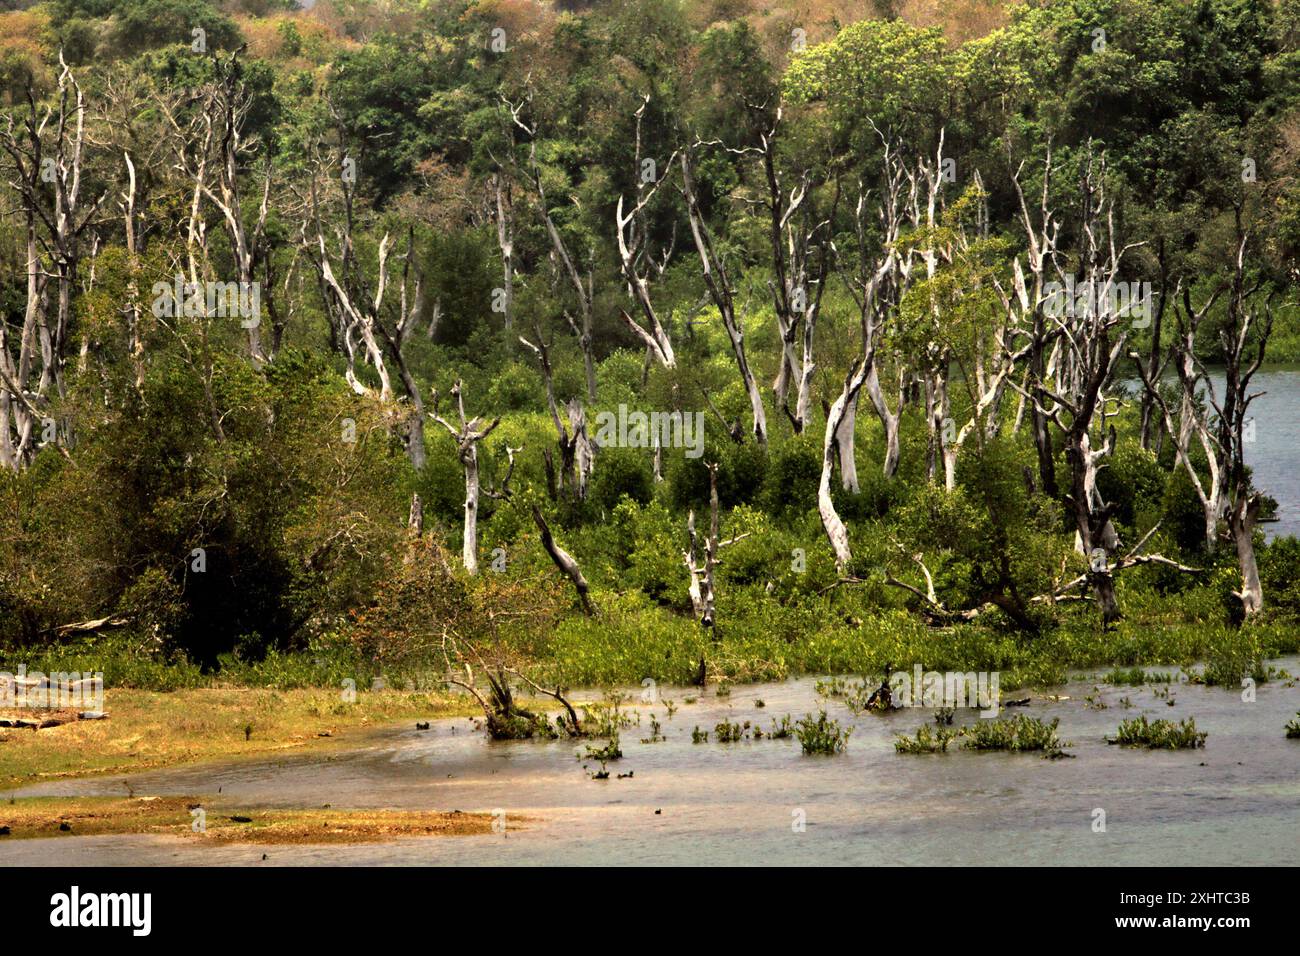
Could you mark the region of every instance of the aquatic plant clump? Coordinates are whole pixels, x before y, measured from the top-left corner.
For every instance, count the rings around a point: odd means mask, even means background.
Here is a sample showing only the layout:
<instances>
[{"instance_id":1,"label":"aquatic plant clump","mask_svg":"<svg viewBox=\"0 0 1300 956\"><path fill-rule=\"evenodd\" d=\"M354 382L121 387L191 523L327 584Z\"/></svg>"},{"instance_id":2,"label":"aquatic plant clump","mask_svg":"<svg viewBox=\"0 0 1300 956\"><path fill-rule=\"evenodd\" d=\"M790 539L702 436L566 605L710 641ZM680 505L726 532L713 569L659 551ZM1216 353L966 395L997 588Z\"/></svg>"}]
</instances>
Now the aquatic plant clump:
<instances>
[{"instance_id":1,"label":"aquatic plant clump","mask_svg":"<svg viewBox=\"0 0 1300 956\"><path fill-rule=\"evenodd\" d=\"M961 736L961 731L941 726L936 729L926 724L919 727L914 738L901 734L895 741L896 752L903 754L924 754L942 752L947 752L948 745L952 740Z\"/></svg>"},{"instance_id":2,"label":"aquatic plant clump","mask_svg":"<svg viewBox=\"0 0 1300 956\"><path fill-rule=\"evenodd\" d=\"M1009 719L984 720L963 729L967 748L977 750L1027 751L1060 752L1062 745L1057 732L1060 718L1055 718L1049 723L1023 714Z\"/></svg>"},{"instance_id":3,"label":"aquatic plant clump","mask_svg":"<svg viewBox=\"0 0 1300 956\"><path fill-rule=\"evenodd\" d=\"M1103 677L1104 682L1117 686L1138 686L1159 683L1166 684L1174 682L1174 677L1171 673L1159 672L1147 672L1143 667L1123 668L1117 667Z\"/></svg>"},{"instance_id":4,"label":"aquatic plant clump","mask_svg":"<svg viewBox=\"0 0 1300 956\"><path fill-rule=\"evenodd\" d=\"M715 725L714 732L715 738L718 743L730 743L737 742L743 739L745 735L744 729L741 724L728 722L724 721Z\"/></svg>"},{"instance_id":5,"label":"aquatic plant clump","mask_svg":"<svg viewBox=\"0 0 1300 956\"><path fill-rule=\"evenodd\" d=\"M774 719L772 725L768 732L769 739L787 739L794 735L793 725L791 717L787 714L782 717L779 722Z\"/></svg>"},{"instance_id":6,"label":"aquatic plant clump","mask_svg":"<svg viewBox=\"0 0 1300 956\"><path fill-rule=\"evenodd\" d=\"M596 748L589 745L586 748L585 759L591 759L603 762L617 760L622 758L623 754L620 747L619 736L616 731L609 739L604 747Z\"/></svg>"},{"instance_id":7,"label":"aquatic plant clump","mask_svg":"<svg viewBox=\"0 0 1300 956\"><path fill-rule=\"evenodd\" d=\"M841 728L837 721L829 718L824 710L815 718L808 714L796 723L795 731L805 755L824 754L829 755L844 751L851 732L851 728Z\"/></svg>"},{"instance_id":8,"label":"aquatic plant clump","mask_svg":"<svg viewBox=\"0 0 1300 956\"><path fill-rule=\"evenodd\" d=\"M1286 737L1289 739L1300 739L1300 711L1298 711L1295 717L1290 720L1286 726Z\"/></svg>"},{"instance_id":9,"label":"aquatic plant clump","mask_svg":"<svg viewBox=\"0 0 1300 956\"><path fill-rule=\"evenodd\" d=\"M1188 718L1176 724L1172 721L1161 719L1151 721L1144 715L1120 723L1116 738L1108 738L1108 742L1128 746L1145 747L1149 749L1192 749L1203 747L1209 733L1197 731L1194 718Z\"/></svg>"}]
</instances>

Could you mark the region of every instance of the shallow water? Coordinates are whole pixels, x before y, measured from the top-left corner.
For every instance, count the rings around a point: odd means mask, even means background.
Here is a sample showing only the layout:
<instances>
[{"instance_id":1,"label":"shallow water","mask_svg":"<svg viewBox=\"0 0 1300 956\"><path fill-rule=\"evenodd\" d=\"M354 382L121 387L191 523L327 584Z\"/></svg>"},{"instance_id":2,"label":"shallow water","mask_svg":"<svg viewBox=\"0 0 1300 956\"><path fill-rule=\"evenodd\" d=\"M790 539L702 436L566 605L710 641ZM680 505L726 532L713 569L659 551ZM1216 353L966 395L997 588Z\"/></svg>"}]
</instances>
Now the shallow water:
<instances>
[{"instance_id":1,"label":"shallow water","mask_svg":"<svg viewBox=\"0 0 1300 956\"><path fill-rule=\"evenodd\" d=\"M635 703L643 722L622 732L623 759L608 766L632 779L590 780L572 742L489 742L464 719L435 722L431 731L391 730L378 733L361 749L327 756L155 772L130 777L135 793L213 795L248 806L312 806L503 810L511 829L504 835L429 838L355 847L202 847L180 838L125 836L0 842L0 864L260 864L264 851L270 864L877 864L1294 864L1300 861L1300 741L1285 740L1283 727L1300 706L1300 687L1279 680L1260 686L1256 703L1242 703L1238 691L1174 683L1172 708L1154 694L1164 686L1112 687L1081 679L1047 692L1071 698L1052 702L1035 693L1030 707L1009 712L1061 718L1061 733L1075 759L1048 761L1034 754L974 753L904 756L894 753L892 738L931 720L925 708L857 718L833 698L827 712L854 731L845 754L833 757L803 757L796 739L691 744L691 728L751 719L765 728L782 715L802 716L820 706L813 677L775 684L738 687L721 699L712 690L691 706L683 701L696 690L668 689L679 710L668 720L664 707ZM1203 751L1151 752L1106 745L1121 720L1141 713L1176 720L1190 716L1210 735ZM20 794L123 794L121 777L44 784ZM650 712L659 716L668 740L647 745ZM1106 833L1093 832L1094 809L1106 813ZM1300 657L1273 662L1294 674L1300 672ZM1083 701L1097 685L1105 710ZM792 827L797 810L807 816L804 833ZM959 724L979 720L974 711L957 711Z\"/></svg>"}]
</instances>

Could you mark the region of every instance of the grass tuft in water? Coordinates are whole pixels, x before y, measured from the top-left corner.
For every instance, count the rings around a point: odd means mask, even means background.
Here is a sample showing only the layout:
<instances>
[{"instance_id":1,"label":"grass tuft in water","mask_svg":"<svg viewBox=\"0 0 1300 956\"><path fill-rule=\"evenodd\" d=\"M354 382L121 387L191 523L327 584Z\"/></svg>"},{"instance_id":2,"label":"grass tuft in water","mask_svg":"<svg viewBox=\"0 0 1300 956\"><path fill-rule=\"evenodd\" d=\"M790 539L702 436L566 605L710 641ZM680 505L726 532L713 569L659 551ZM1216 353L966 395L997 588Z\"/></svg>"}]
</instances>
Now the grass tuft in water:
<instances>
[{"instance_id":1,"label":"grass tuft in water","mask_svg":"<svg viewBox=\"0 0 1300 956\"><path fill-rule=\"evenodd\" d=\"M828 755L843 752L852 729L841 728L837 721L829 718L824 710L815 718L808 714L796 723L795 732L800 741L804 754L809 755L823 754Z\"/></svg>"},{"instance_id":2,"label":"grass tuft in water","mask_svg":"<svg viewBox=\"0 0 1300 956\"><path fill-rule=\"evenodd\" d=\"M1008 719L982 720L963 730L968 748L976 750L1027 751L1060 752L1062 747L1057 731L1060 718L1054 718L1050 723L1022 714Z\"/></svg>"},{"instance_id":3,"label":"grass tuft in water","mask_svg":"<svg viewBox=\"0 0 1300 956\"><path fill-rule=\"evenodd\" d=\"M903 754L927 754L947 751L949 742L961 735L962 731L949 729L943 726L934 729L928 723L919 727L914 738L901 734L895 741L896 752Z\"/></svg>"},{"instance_id":4,"label":"grass tuft in water","mask_svg":"<svg viewBox=\"0 0 1300 956\"><path fill-rule=\"evenodd\" d=\"M610 761L621 759L623 755L620 746L619 733L614 732L604 747L596 748L588 745L583 759L593 759L603 763Z\"/></svg>"},{"instance_id":5,"label":"grass tuft in water","mask_svg":"<svg viewBox=\"0 0 1300 956\"><path fill-rule=\"evenodd\" d=\"M1138 746L1153 749L1192 749L1203 747L1208 732L1197 732L1193 718L1188 718L1176 724L1172 721L1160 719L1149 721L1145 714L1133 719L1122 721L1114 739L1108 738L1108 742L1129 746Z\"/></svg>"},{"instance_id":6,"label":"grass tuft in water","mask_svg":"<svg viewBox=\"0 0 1300 956\"><path fill-rule=\"evenodd\" d=\"M732 723L724 721L715 725L714 731L715 739L718 743L732 743L741 741L744 737L744 729L740 723Z\"/></svg>"}]
</instances>

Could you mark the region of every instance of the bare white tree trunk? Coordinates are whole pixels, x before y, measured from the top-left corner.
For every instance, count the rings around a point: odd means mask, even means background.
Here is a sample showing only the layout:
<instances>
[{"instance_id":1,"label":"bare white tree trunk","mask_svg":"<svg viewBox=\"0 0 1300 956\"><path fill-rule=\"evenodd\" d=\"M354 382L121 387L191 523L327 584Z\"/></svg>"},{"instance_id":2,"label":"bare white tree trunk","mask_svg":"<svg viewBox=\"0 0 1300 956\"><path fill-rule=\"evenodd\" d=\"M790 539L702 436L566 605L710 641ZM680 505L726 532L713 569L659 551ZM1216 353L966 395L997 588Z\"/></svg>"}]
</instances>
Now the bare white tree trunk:
<instances>
[{"instance_id":1,"label":"bare white tree trunk","mask_svg":"<svg viewBox=\"0 0 1300 956\"><path fill-rule=\"evenodd\" d=\"M720 511L717 490L717 463L711 463L707 465L710 475L710 526L704 545L703 564L698 559L699 545L695 528L695 515L693 509L688 516L688 548L681 553L689 575L688 590L696 617L704 628L713 628L716 624L716 603L715 572L719 559L720 549L748 537L748 533L736 535L725 541L720 541Z\"/></svg>"},{"instance_id":2,"label":"bare white tree trunk","mask_svg":"<svg viewBox=\"0 0 1300 956\"><path fill-rule=\"evenodd\" d=\"M835 556L836 565L841 574L846 573L852 559L847 529L834 506L831 491L831 478L837 455L837 437L847 412L855 402L866 377L866 369L873 357L869 354L857 360L847 376L841 393L832 404L828 413L824 437L822 467L818 491L818 512Z\"/></svg>"},{"instance_id":3,"label":"bare white tree trunk","mask_svg":"<svg viewBox=\"0 0 1300 956\"><path fill-rule=\"evenodd\" d=\"M855 446L855 431L858 396L855 395L844 407L839 424L834 432L842 487L851 493L857 494L861 491L856 467Z\"/></svg>"},{"instance_id":4,"label":"bare white tree trunk","mask_svg":"<svg viewBox=\"0 0 1300 956\"><path fill-rule=\"evenodd\" d=\"M504 328L508 331L512 328L513 310L514 248L513 215L513 206L510 193L510 186L503 173L500 169L493 177L495 190L497 236L502 259L504 304Z\"/></svg>"},{"instance_id":5,"label":"bare white tree trunk","mask_svg":"<svg viewBox=\"0 0 1300 956\"><path fill-rule=\"evenodd\" d=\"M1236 549L1242 579L1241 590L1235 593L1241 602L1246 617L1255 616L1263 607L1264 600L1255 552L1253 539L1259 503L1258 494L1240 494L1229 515L1229 524Z\"/></svg>"},{"instance_id":6,"label":"bare white tree trunk","mask_svg":"<svg viewBox=\"0 0 1300 956\"><path fill-rule=\"evenodd\" d=\"M649 238L645 210L667 177L676 153L664 163L665 174L648 182L642 172L642 155L641 124L650 96L646 95L641 106L636 112L635 166L637 187L636 203L625 216L624 196L619 196L615 219L622 274L646 321L644 328L625 311L620 312L626 325L646 346L648 359L653 359L666 369L675 368L676 360L671 340L663 326L651 299L647 277L648 270L643 264L647 258L645 246ZM644 263L653 269L656 263Z\"/></svg>"},{"instance_id":7,"label":"bare white tree trunk","mask_svg":"<svg viewBox=\"0 0 1300 956\"><path fill-rule=\"evenodd\" d=\"M753 434L760 444L766 445L767 437L765 410L758 384L748 363L744 346L743 331L736 317L730 279L723 263L714 250L699 208L688 156L684 151L681 156L681 165L691 230L701 261L705 283L722 319L751 408Z\"/></svg>"},{"instance_id":8,"label":"bare white tree trunk","mask_svg":"<svg viewBox=\"0 0 1300 956\"><path fill-rule=\"evenodd\" d=\"M455 425L440 416L438 410L438 396L436 390L432 393L433 419L445 428L457 443L458 455L464 470L466 493L464 508L464 522L462 556L467 573L474 574L478 571L477 523L480 493L480 481L478 459L478 443L489 435L500 423L499 416L484 428L478 416L468 420L465 412L462 387L459 379L454 385L451 393L456 405L458 421Z\"/></svg>"}]
</instances>

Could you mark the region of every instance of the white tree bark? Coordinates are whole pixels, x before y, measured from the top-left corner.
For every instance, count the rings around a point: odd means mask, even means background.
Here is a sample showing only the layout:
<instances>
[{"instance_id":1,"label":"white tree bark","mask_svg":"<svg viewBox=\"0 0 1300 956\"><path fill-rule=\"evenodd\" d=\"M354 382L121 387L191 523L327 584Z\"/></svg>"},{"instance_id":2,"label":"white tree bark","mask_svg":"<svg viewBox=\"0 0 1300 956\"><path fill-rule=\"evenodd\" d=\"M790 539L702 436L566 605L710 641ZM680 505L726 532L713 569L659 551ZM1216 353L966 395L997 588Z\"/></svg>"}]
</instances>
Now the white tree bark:
<instances>
[{"instance_id":1,"label":"white tree bark","mask_svg":"<svg viewBox=\"0 0 1300 956\"><path fill-rule=\"evenodd\" d=\"M751 408L753 436L764 446L767 440L765 409L757 382L748 363L744 346L743 331L736 316L730 281L724 265L715 252L699 209L688 155L684 151L680 158L691 230L701 261L705 283L722 319Z\"/></svg>"},{"instance_id":2,"label":"white tree bark","mask_svg":"<svg viewBox=\"0 0 1300 956\"><path fill-rule=\"evenodd\" d=\"M480 480L478 458L478 443L489 435L500 423L499 416L484 428L478 417L470 419L466 417L461 381L457 380L451 393L456 405L458 421L454 424L441 417L438 411L438 395L436 390L432 393L433 419L447 430L457 444L458 456L464 470L466 493L465 499L462 556L464 567L469 574L476 574L478 569L478 534L477 523L480 493Z\"/></svg>"}]
</instances>

